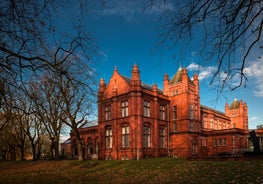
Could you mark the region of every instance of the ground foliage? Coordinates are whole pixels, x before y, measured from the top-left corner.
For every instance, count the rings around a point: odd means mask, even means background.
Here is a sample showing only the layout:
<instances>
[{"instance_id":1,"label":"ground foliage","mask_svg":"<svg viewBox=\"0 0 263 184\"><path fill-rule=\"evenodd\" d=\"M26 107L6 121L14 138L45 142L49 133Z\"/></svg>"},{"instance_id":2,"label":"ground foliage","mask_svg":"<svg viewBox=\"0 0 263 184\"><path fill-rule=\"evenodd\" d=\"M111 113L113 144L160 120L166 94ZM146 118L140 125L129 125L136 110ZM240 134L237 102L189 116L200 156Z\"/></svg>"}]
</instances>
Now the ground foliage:
<instances>
[{"instance_id":1,"label":"ground foliage","mask_svg":"<svg viewBox=\"0 0 263 184\"><path fill-rule=\"evenodd\" d=\"M237 161L191 161L180 159L159 158L157 159L149 159L137 161L136 160L122 161L72 161L30 161L4 162L0 163L0 183L263 183L263 160Z\"/></svg>"}]
</instances>

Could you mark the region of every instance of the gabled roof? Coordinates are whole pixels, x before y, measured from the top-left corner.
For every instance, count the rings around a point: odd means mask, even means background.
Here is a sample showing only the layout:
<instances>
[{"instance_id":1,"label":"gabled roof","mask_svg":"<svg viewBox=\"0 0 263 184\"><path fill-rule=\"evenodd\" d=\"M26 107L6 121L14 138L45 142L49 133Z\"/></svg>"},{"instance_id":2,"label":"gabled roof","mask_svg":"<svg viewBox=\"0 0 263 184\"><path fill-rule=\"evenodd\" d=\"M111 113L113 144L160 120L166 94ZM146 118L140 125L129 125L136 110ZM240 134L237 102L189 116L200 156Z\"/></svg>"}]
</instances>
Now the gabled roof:
<instances>
[{"instance_id":1,"label":"gabled roof","mask_svg":"<svg viewBox=\"0 0 263 184\"><path fill-rule=\"evenodd\" d=\"M201 104L201 108L214 111L215 112L222 115L226 116L227 115L223 112L217 110L210 107L209 107L202 105Z\"/></svg>"},{"instance_id":2,"label":"gabled roof","mask_svg":"<svg viewBox=\"0 0 263 184\"><path fill-rule=\"evenodd\" d=\"M86 128L94 126L97 126L98 124L98 120L96 119L97 120L86 121L82 124L81 124L79 128Z\"/></svg>"},{"instance_id":3,"label":"gabled roof","mask_svg":"<svg viewBox=\"0 0 263 184\"><path fill-rule=\"evenodd\" d=\"M70 144L70 138L69 138L63 142L61 143L64 144Z\"/></svg>"},{"instance_id":4,"label":"gabled roof","mask_svg":"<svg viewBox=\"0 0 263 184\"><path fill-rule=\"evenodd\" d=\"M153 88L151 85L141 82L141 85L143 89L146 89L152 91L152 87ZM127 82L130 86L130 84L132 80L131 78L121 75L120 76ZM163 94L163 91L162 90L158 88L158 92L159 94Z\"/></svg>"}]
</instances>

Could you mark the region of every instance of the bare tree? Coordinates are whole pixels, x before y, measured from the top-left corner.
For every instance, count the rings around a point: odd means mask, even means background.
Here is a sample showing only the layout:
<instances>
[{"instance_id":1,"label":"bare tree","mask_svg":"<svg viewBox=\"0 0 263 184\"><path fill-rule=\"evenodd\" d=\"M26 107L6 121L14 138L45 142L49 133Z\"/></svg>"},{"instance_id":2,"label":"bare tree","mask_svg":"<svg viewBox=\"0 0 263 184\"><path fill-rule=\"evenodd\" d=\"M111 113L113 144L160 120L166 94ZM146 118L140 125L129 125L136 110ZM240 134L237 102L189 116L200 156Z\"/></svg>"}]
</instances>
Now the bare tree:
<instances>
[{"instance_id":1,"label":"bare tree","mask_svg":"<svg viewBox=\"0 0 263 184\"><path fill-rule=\"evenodd\" d=\"M192 37L198 37L203 44L200 48L201 59L205 59L209 62L216 62L217 66L217 70L213 74L211 85L217 78L219 81L219 86L222 91L226 86L238 78L239 82L229 86L233 90L243 85L246 86L247 78L245 68L248 64L248 58L256 53L257 54L258 49L262 49L263 7L263 2L260 0L247 1L249 0L186 0L182 1L162 0L149 0L145 7L150 8L158 8L162 11L161 20L164 23L160 38L163 43L171 42L176 43L180 43L179 40L187 40L188 37L190 42ZM259 54L257 57L261 57Z\"/></svg>"},{"instance_id":2,"label":"bare tree","mask_svg":"<svg viewBox=\"0 0 263 184\"><path fill-rule=\"evenodd\" d=\"M95 109L94 107L96 103L96 90L95 71L92 67L92 64L87 60L82 60L86 56L82 46L81 47L80 42L73 41L72 43L76 47L70 47L66 53L62 56L59 54L55 55L55 58L59 58L68 62L61 62L57 74L59 80L58 81L59 91L62 97L64 106L62 108L64 113L67 117L62 119L64 123L70 127L73 132L75 136L78 147L78 159L83 161L84 157L83 143L81 140L79 131L79 127L89 116L93 115ZM76 50L79 50L78 54L75 54Z\"/></svg>"},{"instance_id":3,"label":"bare tree","mask_svg":"<svg viewBox=\"0 0 263 184\"><path fill-rule=\"evenodd\" d=\"M63 103L59 90L59 87L55 84L57 84L55 80L52 76L42 76L41 81L37 83L32 83L31 86L31 97L34 101L34 105L36 108L36 115L41 122L45 128L45 130L48 134L51 142L50 149L50 153L52 157L53 158L57 160L59 159L59 141L62 124L62 120L64 116L63 112L61 108L62 107L64 106Z\"/></svg>"},{"instance_id":4,"label":"bare tree","mask_svg":"<svg viewBox=\"0 0 263 184\"><path fill-rule=\"evenodd\" d=\"M93 90L93 85L90 81L94 82L94 79L90 80L94 72L90 64L91 56L95 53L96 48L90 35L84 28L82 20L84 14L80 13L72 20L71 29L67 32L56 27L56 13L57 8L72 5L77 7L80 11L87 10L88 4L88 0L75 2L70 0L61 2L56 0L48 1L36 1L30 0L12 1L4 0L0 5L0 99L0 109L3 113L5 108L22 110L22 108L7 101L16 95L8 88L16 88L23 91L25 95L29 95L24 99L30 99L26 103L28 112L23 112L26 119L25 128L27 135L30 140L32 148L41 146L41 133L38 129L40 125L35 118L42 122L51 139L52 145L52 149L55 153L55 158L58 159L58 152L59 138L62 122L68 122L64 118L76 118L87 115L76 104L76 100L84 104L87 96L78 95L82 92L80 88L75 92L73 97L64 95L71 95L68 91L64 91L66 88L60 88L60 76L69 81L69 84L79 84L85 92ZM29 90L27 88L27 84L38 84ZM3 121L0 127L4 127L11 121ZM77 108L77 113L69 114L73 112L73 108ZM69 108L62 103L71 103ZM69 97L75 101L65 101ZM71 90L73 86L66 86L70 88ZM64 94L60 95L62 89ZM88 100L87 104L91 103ZM77 71L80 73L73 73Z\"/></svg>"},{"instance_id":5,"label":"bare tree","mask_svg":"<svg viewBox=\"0 0 263 184\"><path fill-rule=\"evenodd\" d=\"M84 12L88 10L88 0L80 1L77 2L69 0L63 2L55 0L47 0L41 1L29 0L13 1L5 0L0 3L0 60L0 105L4 104L3 97L6 93L5 86L10 85L14 86L18 83L8 83L6 79L11 78L19 83L22 83L27 80L33 78L40 73L46 70L57 70L60 63L58 62L53 62L53 59L46 54L49 49L57 49L57 53L66 52L64 45L61 44L56 48L57 42L67 44L73 40L77 41L81 40L82 47L85 47L86 55L90 57L90 51L96 49L92 44L85 42L92 39L82 23ZM62 13L67 14L68 9L73 7L79 10L72 12L72 20L69 18L62 22L67 22L67 29L62 29L57 23L62 20L57 20L58 10L66 9ZM81 29L76 29L77 25L81 25ZM76 39L76 37L83 37L80 39Z\"/></svg>"},{"instance_id":6,"label":"bare tree","mask_svg":"<svg viewBox=\"0 0 263 184\"><path fill-rule=\"evenodd\" d=\"M17 100L18 106L20 110L19 111L22 117L23 121L22 127L24 132L27 137L29 144L31 145L32 157L33 160L38 160L40 156L41 155L37 154L41 149L42 138L41 136L45 131L45 130L42 123L41 123L37 117L37 109L34 105L33 98L30 98L33 96L28 95L27 90L20 90L20 94L18 95L17 96ZM25 85L29 88L30 88L30 83L29 85Z\"/></svg>"}]
</instances>

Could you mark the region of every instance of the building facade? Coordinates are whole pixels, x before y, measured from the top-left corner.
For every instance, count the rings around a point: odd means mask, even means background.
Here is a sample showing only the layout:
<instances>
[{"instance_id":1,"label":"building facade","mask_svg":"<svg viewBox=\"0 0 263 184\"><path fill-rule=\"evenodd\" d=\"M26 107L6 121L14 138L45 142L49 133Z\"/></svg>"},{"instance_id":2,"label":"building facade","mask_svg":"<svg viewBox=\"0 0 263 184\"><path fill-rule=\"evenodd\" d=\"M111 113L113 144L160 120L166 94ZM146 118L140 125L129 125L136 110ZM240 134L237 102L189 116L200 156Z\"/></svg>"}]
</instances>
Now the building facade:
<instances>
[{"instance_id":1,"label":"building facade","mask_svg":"<svg viewBox=\"0 0 263 184\"><path fill-rule=\"evenodd\" d=\"M192 80L188 75L187 70L181 68L169 79L168 75L164 75L163 82L163 90L159 89L156 84L152 86L143 83L140 78L140 71L137 65L134 65L131 73L131 78L121 75L116 68L108 84L105 83L104 79L100 79L98 94L98 122L96 126L82 128L83 146L86 158L90 158L91 154L96 154L99 159L137 159L151 157L160 157L164 156L177 157L203 157L228 154L240 154L250 146L248 139L249 135L248 126L248 109L247 104L236 99L230 104L226 103L224 113L200 104L199 83L198 76L194 75ZM72 155L76 155L74 146L74 135L71 135L71 141Z\"/></svg>"}]
</instances>

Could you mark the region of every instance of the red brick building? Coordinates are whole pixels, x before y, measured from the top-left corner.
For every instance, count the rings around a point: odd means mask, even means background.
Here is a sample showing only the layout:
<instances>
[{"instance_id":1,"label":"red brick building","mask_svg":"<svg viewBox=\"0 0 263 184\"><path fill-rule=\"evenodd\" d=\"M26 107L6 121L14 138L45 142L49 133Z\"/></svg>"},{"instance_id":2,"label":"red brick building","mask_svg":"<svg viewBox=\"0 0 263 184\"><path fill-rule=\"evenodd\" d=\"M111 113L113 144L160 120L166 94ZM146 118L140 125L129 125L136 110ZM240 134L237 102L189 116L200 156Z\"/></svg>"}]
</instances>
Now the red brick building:
<instances>
[{"instance_id":1,"label":"red brick building","mask_svg":"<svg viewBox=\"0 0 263 184\"><path fill-rule=\"evenodd\" d=\"M194 75L192 81L189 76L186 69L180 69L169 79L168 75L164 75L163 84L163 90L159 89L156 84L152 86L143 83L140 78L140 72L138 66L134 64L131 74L131 78L121 75L116 68L108 84L105 83L104 79L100 79L98 95L98 125L81 129L81 134L83 138L83 147L87 159L97 154L99 159L137 159L149 157L174 156L175 157L202 157L225 154L237 154L241 153L249 147L248 114L248 108L246 104L235 99L230 106L226 103L224 113L200 104L199 83L198 76ZM71 135L71 141L72 155L76 155L74 141L74 135Z\"/></svg>"}]
</instances>

